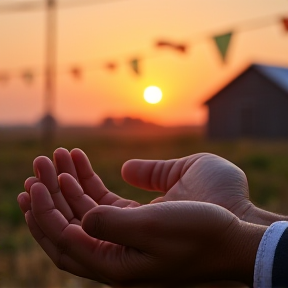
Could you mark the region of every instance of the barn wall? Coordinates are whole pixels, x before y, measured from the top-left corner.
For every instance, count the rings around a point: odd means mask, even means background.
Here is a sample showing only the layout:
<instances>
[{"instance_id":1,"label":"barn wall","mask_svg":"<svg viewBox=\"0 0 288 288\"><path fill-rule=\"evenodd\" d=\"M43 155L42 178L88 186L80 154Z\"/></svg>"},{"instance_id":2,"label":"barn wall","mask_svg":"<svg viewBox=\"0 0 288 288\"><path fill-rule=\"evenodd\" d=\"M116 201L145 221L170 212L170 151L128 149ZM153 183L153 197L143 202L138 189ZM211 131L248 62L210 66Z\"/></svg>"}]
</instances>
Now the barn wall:
<instances>
[{"instance_id":1,"label":"barn wall","mask_svg":"<svg viewBox=\"0 0 288 288\"><path fill-rule=\"evenodd\" d=\"M229 138L248 137L271 138L288 137L288 95L283 91L256 71L250 68L227 86L211 99L208 103L209 110L208 135L213 138Z\"/></svg>"}]
</instances>

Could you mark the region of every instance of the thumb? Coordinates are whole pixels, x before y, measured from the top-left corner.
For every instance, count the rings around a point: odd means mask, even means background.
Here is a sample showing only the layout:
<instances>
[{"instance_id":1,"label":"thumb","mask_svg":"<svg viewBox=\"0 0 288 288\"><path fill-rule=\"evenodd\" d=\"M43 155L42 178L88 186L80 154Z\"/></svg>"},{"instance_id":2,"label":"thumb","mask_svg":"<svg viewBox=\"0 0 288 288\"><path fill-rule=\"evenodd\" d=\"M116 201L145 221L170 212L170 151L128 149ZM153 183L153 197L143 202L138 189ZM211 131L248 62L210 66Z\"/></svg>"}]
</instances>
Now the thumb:
<instances>
[{"instance_id":1,"label":"thumb","mask_svg":"<svg viewBox=\"0 0 288 288\"><path fill-rule=\"evenodd\" d=\"M147 236L145 228L147 223L150 223L151 216L143 211L137 211L143 209L133 208L122 208L111 206L101 205L92 209L84 215L81 225L85 232L92 237L102 240L125 246L133 247L139 249L143 249L148 245L145 245ZM134 247L136 243L138 247Z\"/></svg>"},{"instance_id":2,"label":"thumb","mask_svg":"<svg viewBox=\"0 0 288 288\"><path fill-rule=\"evenodd\" d=\"M186 162L186 158L180 158L182 159L162 160L142 160L136 159L130 160L124 163L122 167L121 173L124 180L128 183L132 185L146 190L166 192L181 178L181 174L184 166Z\"/></svg>"}]
</instances>

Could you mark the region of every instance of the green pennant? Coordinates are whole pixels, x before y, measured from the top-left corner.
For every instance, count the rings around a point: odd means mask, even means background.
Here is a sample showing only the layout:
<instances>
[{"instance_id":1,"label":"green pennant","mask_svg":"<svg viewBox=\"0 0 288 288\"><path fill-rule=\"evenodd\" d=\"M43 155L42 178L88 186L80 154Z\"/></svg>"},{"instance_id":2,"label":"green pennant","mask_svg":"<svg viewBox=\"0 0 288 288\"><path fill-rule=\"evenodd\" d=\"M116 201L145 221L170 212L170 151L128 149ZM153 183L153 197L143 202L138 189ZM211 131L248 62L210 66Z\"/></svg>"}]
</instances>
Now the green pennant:
<instances>
[{"instance_id":1,"label":"green pennant","mask_svg":"<svg viewBox=\"0 0 288 288\"><path fill-rule=\"evenodd\" d=\"M140 74L139 69L139 59L135 59L137 58L133 59L130 61L130 65L133 71L138 75Z\"/></svg>"},{"instance_id":2,"label":"green pennant","mask_svg":"<svg viewBox=\"0 0 288 288\"><path fill-rule=\"evenodd\" d=\"M225 60L228 49L229 44L232 36L232 32L231 32L224 34L215 36L213 37L219 51L223 60L224 62Z\"/></svg>"}]
</instances>

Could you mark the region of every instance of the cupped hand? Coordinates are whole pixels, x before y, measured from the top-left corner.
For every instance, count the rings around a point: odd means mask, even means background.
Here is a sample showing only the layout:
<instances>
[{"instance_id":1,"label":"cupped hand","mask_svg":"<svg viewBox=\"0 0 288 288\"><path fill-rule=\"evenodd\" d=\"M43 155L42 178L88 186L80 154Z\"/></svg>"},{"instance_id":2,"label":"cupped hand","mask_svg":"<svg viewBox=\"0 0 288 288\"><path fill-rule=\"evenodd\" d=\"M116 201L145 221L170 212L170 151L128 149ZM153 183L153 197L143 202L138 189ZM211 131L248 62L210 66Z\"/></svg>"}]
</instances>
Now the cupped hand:
<instances>
[{"instance_id":1,"label":"cupped hand","mask_svg":"<svg viewBox=\"0 0 288 288\"><path fill-rule=\"evenodd\" d=\"M107 189L97 174L93 170L88 158L84 152L79 149L74 149L70 152L63 148L57 148L53 155L53 163L48 157L42 156L37 157L33 163L33 168L35 176L30 177L26 180L24 185L26 192L19 194L18 199L19 204L22 211L24 213L31 209L31 204L30 191L33 184L41 182L45 185L50 193L56 208L63 214L70 223L79 224L84 214L92 208L98 205L110 205L120 207L135 207L141 205L134 201L125 199L113 193ZM73 185L75 181L79 182L81 187Z\"/></svg>"},{"instance_id":2,"label":"cupped hand","mask_svg":"<svg viewBox=\"0 0 288 288\"><path fill-rule=\"evenodd\" d=\"M184 158L168 160L140 160L136 159L127 161L122 168L122 177L129 183L133 185L146 190L163 192L164 195L152 201L153 203L167 201L186 200L207 202L219 205L229 210L241 219L246 219L251 212L253 205L249 199L249 191L247 179L245 173L238 167L224 158L208 153L198 153Z\"/></svg>"},{"instance_id":3,"label":"cupped hand","mask_svg":"<svg viewBox=\"0 0 288 288\"><path fill-rule=\"evenodd\" d=\"M122 166L122 177L130 184L146 190L164 192L163 196L152 201L152 203L167 201L174 201L185 200L206 202L219 205L227 209L243 220L255 223L263 224L263 218L258 209L249 201L249 191L247 179L245 173L235 165L222 157L207 153L198 153L184 158L168 160L129 160ZM32 177L26 180L25 187L28 193L24 193L20 206L23 211L27 211L29 207L29 191L32 184L39 181L45 184L51 193L56 206L69 219L73 213L73 198L77 198L76 203L82 206L84 211L89 211L94 205L110 205L122 207L136 207L141 205L134 201L122 198L108 190L94 171L85 153L79 149L74 149L69 153L66 149L60 148L55 151L53 156L54 164L46 157L41 156L36 158L33 165L36 177ZM63 173L68 173L80 183L84 192L81 196L77 195L69 188L69 181L73 180L67 176L61 175L58 182L57 175ZM61 179L66 178L67 185ZM80 221L82 219L75 217Z\"/></svg>"},{"instance_id":4,"label":"cupped hand","mask_svg":"<svg viewBox=\"0 0 288 288\"><path fill-rule=\"evenodd\" d=\"M187 200L206 202L219 205L227 209L236 215L241 219L249 219L249 213L253 214L254 206L249 200L249 191L247 179L245 173L235 165L222 157L207 153L198 153L184 158L168 160L140 160L136 159L127 161L122 168L122 176L126 182L143 189L153 191L160 191L165 194L151 202ZM53 160L54 164L46 157L41 156L35 159L33 165L36 177L29 178L25 183L25 189L29 192L31 185L39 180L46 185L53 197L56 207L63 207L59 210L69 210L69 204L72 197L73 199L73 191L65 189L70 185L63 185L61 190L58 183L59 182L61 186L61 175L58 181L57 176L63 173L67 173L71 175L79 182L82 187L84 192L81 198L89 197L92 201L88 205L86 202L87 212L94 205L110 205L122 207L131 206L135 207L141 205L137 202L122 198L108 190L94 171L85 153L79 149L74 149L70 152L63 148L59 148L54 151Z\"/></svg>"},{"instance_id":5,"label":"cupped hand","mask_svg":"<svg viewBox=\"0 0 288 288\"><path fill-rule=\"evenodd\" d=\"M96 206L88 211L82 220L82 227L68 221L66 216L56 208L53 196L43 183L34 183L30 188L31 210L27 211L25 215L31 233L48 255L58 267L73 274L120 287L136 286L151 284L155 285L178 286L216 280L232 280L246 282L252 282L255 256L264 228L242 222L234 215L225 209L217 205L190 201L171 201L130 208L121 208L109 205ZM80 191L82 189L77 181L70 181L71 189ZM78 205L73 213L82 213Z\"/></svg>"}]
</instances>

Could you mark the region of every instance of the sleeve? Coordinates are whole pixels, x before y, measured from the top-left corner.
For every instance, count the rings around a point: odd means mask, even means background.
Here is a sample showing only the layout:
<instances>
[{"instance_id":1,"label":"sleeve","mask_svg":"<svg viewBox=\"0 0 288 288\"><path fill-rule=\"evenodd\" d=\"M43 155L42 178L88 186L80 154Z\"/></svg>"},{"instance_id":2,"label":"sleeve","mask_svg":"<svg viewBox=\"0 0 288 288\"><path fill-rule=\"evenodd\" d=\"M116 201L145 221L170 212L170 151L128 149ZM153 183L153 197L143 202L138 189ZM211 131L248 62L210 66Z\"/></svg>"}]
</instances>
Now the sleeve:
<instances>
[{"instance_id":1,"label":"sleeve","mask_svg":"<svg viewBox=\"0 0 288 288\"><path fill-rule=\"evenodd\" d=\"M279 221L272 224L265 232L263 236L259 245L256 257L254 271L254 288L274 288L279 287L283 288L288 287L288 221Z\"/></svg>"}]
</instances>

